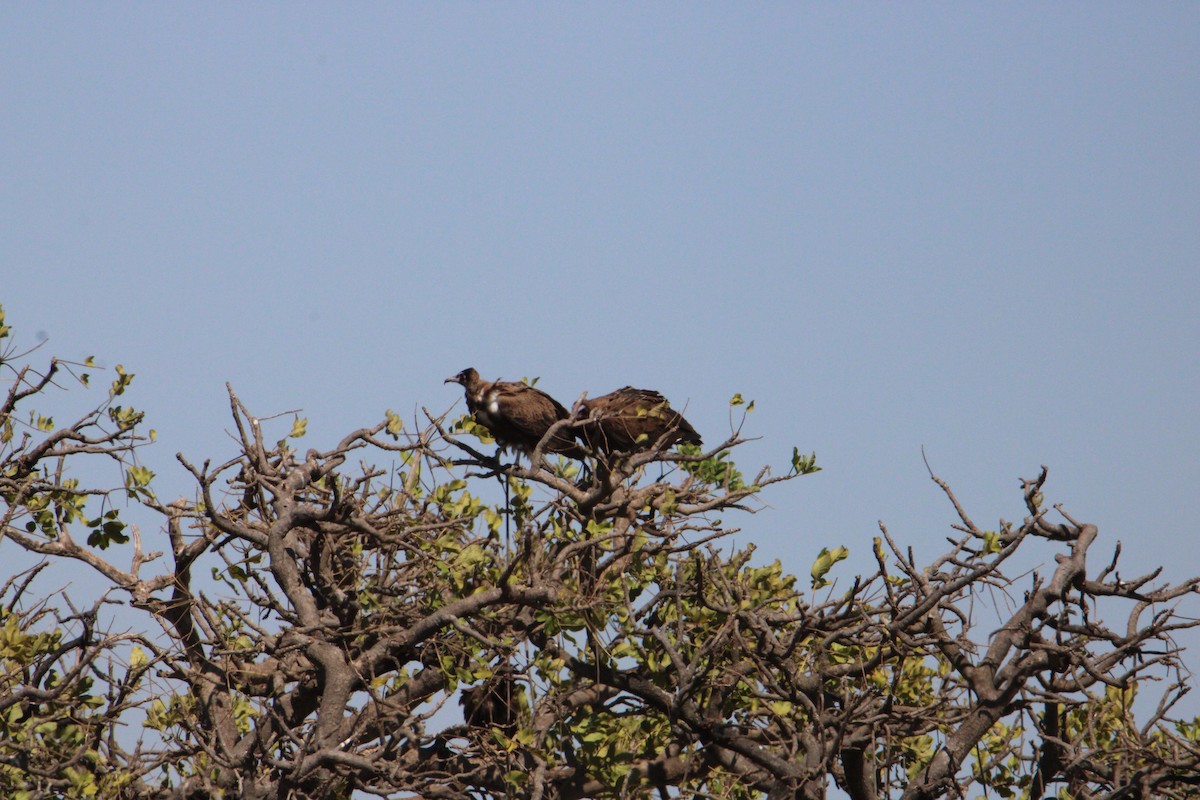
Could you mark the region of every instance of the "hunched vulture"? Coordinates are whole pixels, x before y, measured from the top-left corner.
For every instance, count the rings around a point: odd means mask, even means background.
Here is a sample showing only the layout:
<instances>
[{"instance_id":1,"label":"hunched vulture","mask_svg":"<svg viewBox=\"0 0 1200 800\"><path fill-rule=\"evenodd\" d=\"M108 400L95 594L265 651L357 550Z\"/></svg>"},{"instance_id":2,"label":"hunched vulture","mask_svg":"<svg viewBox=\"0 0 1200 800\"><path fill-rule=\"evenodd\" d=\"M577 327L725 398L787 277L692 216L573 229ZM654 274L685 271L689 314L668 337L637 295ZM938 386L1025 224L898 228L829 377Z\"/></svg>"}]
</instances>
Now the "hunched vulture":
<instances>
[{"instance_id":1,"label":"hunched vulture","mask_svg":"<svg viewBox=\"0 0 1200 800\"><path fill-rule=\"evenodd\" d=\"M670 408L668 401L659 392L626 386L605 395L582 401L584 408L579 437L593 449L608 453L616 451L628 452L638 449L647 449L661 443L663 450L679 442L697 445L703 444L701 437L682 415Z\"/></svg>"},{"instance_id":2,"label":"hunched vulture","mask_svg":"<svg viewBox=\"0 0 1200 800\"><path fill-rule=\"evenodd\" d=\"M464 689L459 699L466 725L478 728L498 728L511 735L516 732L520 718L521 706L521 693L510 670L502 670L484 683Z\"/></svg>"}]
</instances>

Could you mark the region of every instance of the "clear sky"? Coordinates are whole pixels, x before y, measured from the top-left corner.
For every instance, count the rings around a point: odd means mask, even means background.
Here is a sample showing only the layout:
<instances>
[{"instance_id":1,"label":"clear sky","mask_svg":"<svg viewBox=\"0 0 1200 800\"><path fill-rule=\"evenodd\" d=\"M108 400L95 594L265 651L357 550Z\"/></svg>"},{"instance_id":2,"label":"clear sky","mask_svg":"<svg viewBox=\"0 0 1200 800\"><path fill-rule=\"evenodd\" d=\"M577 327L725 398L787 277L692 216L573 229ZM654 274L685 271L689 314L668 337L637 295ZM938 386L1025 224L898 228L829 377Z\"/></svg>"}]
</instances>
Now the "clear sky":
<instances>
[{"instance_id":1,"label":"clear sky","mask_svg":"<svg viewBox=\"0 0 1200 800\"><path fill-rule=\"evenodd\" d=\"M161 443L144 457L170 491L188 486L173 456L228 458L226 380L260 416L302 407L314 447L382 418L384 410L447 409L462 393L442 379L470 365L489 378L534 376L564 403L626 384L662 390L712 443L729 433L728 397L754 398L741 464L786 467L793 445L816 453L825 471L777 490L738 537L804 575L821 546L847 545L865 569L879 518L901 542L933 556L954 518L923 466L921 448L981 524L1022 517L1017 480L1050 466L1049 499L1100 525L1104 543L1123 540L1130 569L1163 563L1174 580L1200 571L1194 524L1200 516L1200 5L1193 3L802 4L4 3L0 10L0 299L23 342L49 337L45 351L137 372L133 402L146 409Z\"/></svg>"}]
</instances>

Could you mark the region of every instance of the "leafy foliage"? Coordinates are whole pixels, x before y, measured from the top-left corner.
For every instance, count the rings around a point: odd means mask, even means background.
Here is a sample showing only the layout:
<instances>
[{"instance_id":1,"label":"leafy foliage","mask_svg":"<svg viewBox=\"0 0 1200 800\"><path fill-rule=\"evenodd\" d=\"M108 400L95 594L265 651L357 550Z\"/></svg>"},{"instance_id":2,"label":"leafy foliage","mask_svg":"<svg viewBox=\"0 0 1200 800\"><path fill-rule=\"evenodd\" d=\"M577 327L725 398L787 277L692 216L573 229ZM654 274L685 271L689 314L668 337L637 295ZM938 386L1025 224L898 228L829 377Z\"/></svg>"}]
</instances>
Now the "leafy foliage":
<instances>
[{"instance_id":1,"label":"leafy foliage","mask_svg":"<svg viewBox=\"0 0 1200 800\"><path fill-rule=\"evenodd\" d=\"M780 563L757 564L752 548L728 549L723 514L755 511L759 494L817 471L815 457L794 449L786 474L762 469L750 479L734 462L738 434L707 451L688 446L547 468L502 463L476 449L491 439L472 419L429 415L411 430L393 411L324 451L294 449L309 420L290 413L277 432L229 393L237 447L217 461L178 460L196 482L196 496L163 503L137 451L150 442L142 413L125 406L134 378L122 368L97 407L67 427L33 408L72 366L54 359L44 372L15 364L10 351L3 363L10 386L0 414L0 490L4 541L45 559L34 571L9 581L0 598L0 793L15 797L211 798L234 797L821 798L833 781L854 800L975 796L1044 797L1194 796L1200 762L1200 720L1172 719L1168 711L1189 685L1173 637L1196 622L1174 609L1199 583L1157 584L1157 575L1116 579L1116 558L1098 573L1085 562L1099 531L1044 507L1045 473L1024 485L1024 522L979 530L940 480L962 523L946 554L921 566L883 530L874 543L875 572L849 580L843 575L846 547L825 545L802 581ZM73 563L99 574L111 590L81 612L65 597L38 593L44 565ZM1003 574L1014 554L1040 548L1052 556L1052 573L1016 584ZM120 465L121 486L85 488L73 469L89 458ZM1165 680L1147 718L1134 720L1135 693L1155 686ZM1097 619L1097 599L1128 616L1111 629ZM984 607L999 617L983 628Z\"/></svg>"}]
</instances>

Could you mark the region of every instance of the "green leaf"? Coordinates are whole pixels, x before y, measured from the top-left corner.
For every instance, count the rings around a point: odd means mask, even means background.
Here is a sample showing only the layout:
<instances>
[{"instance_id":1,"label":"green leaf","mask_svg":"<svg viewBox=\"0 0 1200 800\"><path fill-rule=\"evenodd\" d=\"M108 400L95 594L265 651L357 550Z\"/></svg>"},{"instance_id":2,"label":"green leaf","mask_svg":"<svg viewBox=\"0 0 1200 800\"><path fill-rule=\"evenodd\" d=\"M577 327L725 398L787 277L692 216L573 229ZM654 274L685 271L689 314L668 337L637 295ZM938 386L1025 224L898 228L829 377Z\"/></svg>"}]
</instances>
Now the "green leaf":
<instances>
[{"instance_id":1,"label":"green leaf","mask_svg":"<svg viewBox=\"0 0 1200 800\"><path fill-rule=\"evenodd\" d=\"M843 546L831 551L827 548L822 548L811 569L812 585L814 589L822 588L830 583L824 578L835 563L848 557L849 551Z\"/></svg>"},{"instance_id":2,"label":"green leaf","mask_svg":"<svg viewBox=\"0 0 1200 800\"><path fill-rule=\"evenodd\" d=\"M389 409L385 413L387 423L386 428L386 432L394 438L398 438L403 429L403 421L398 414Z\"/></svg>"},{"instance_id":3,"label":"green leaf","mask_svg":"<svg viewBox=\"0 0 1200 800\"><path fill-rule=\"evenodd\" d=\"M142 421L145 414L131 407L117 406L109 407L108 414L109 418L123 431L127 431L131 430Z\"/></svg>"},{"instance_id":4,"label":"green leaf","mask_svg":"<svg viewBox=\"0 0 1200 800\"><path fill-rule=\"evenodd\" d=\"M156 474L148 468L143 466L134 466L127 469L127 483L133 488L147 486Z\"/></svg>"},{"instance_id":5,"label":"green leaf","mask_svg":"<svg viewBox=\"0 0 1200 800\"><path fill-rule=\"evenodd\" d=\"M773 714L780 716L788 716L792 714L794 707L791 702L779 700L781 701L772 701L769 706Z\"/></svg>"},{"instance_id":6,"label":"green leaf","mask_svg":"<svg viewBox=\"0 0 1200 800\"><path fill-rule=\"evenodd\" d=\"M125 389L129 386L135 376L133 373L126 373L123 365L119 364L115 368L118 377L113 382L110 388L110 397L115 397L124 393Z\"/></svg>"},{"instance_id":7,"label":"green leaf","mask_svg":"<svg viewBox=\"0 0 1200 800\"><path fill-rule=\"evenodd\" d=\"M124 533L126 527L124 523L114 518L103 522L90 533L87 541L89 545L103 550L114 544L126 544L129 540L129 536Z\"/></svg>"},{"instance_id":8,"label":"green leaf","mask_svg":"<svg viewBox=\"0 0 1200 800\"><path fill-rule=\"evenodd\" d=\"M736 406L741 405L745 402L741 393L735 393L729 402L729 406Z\"/></svg>"},{"instance_id":9,"label":"green leaf","mask_svg":"<svg viewBox=\"0 0 1200 800\"><path fill-rule=\"evenodd\" d=\"M471 415L467 414L460 417L451 425L451 432L464 432L473 435L484 443L492 443L494 440L487 428L477 422Z\"/></svg>"},{"instance_id":10,"label":"green leaf","mask_svg":"<svg viewBox=\"0 0 1200 800\"><path fill-rule=\"evenodd\" d=\"M719 486L725 486L730 490L736 491L746 486L743 475L728 458L729 452L725 451L701 462L685 462L680 465L684 471L707 484ZM680 452L686 455L699 455L703 452L699 446L684 444L679 447Z\"/></svg>"},{"instance_id":11,"label":"green leaf","mask_svg":"<svg viewBox=\"0 0 1200 800\"><path fill-rule=\"evenodd\" d=\"M493 509L489 507L483 510L482 515L487 525L490 535L496 535L499 531L503 521L502 515Z\"/></svg>"},{"instance_id":12,"label":"green leaf","mask_svg":"<svg viewBox=\"0 0 1200 800\"><path fill-rule=\"evenodd\" d=\"M306 432L307 422L308 422L307 418L297 418L294 421L289 437L292 438L299 438L304 436Z\"/></svg>"},{"instance_id":13,"label":"green leaf","mask_svg":"<svg viewBox=\"0 0 1200 800\"><path fill-rule=\"evenodd\" d=\"M489 561L489 557L486 551L477 544L472 544L461 551L455 561L457 567L464 571L473 569Z\"/></svg>"},{"instance_id":14,"label":"green leaf","mask_svg":"<svg viewBox=\"0 0 1200 800\"><path fill-rule=\"evenodd\" d=\"M131 650L129 659L130 669L137 669L148 663L148 659L143 649L139 646L134 646Z\"/></svg>"},{"instance_id":15,"label":"green leaf","mask_svg":"<svg viewBox=\"0 0 1200 800\"><path fill-rule=\"evenodd\" d=\"M815 452L807 456L803 455L799 452L798 448L794 447L791 462L793 475L806 475L821 471L821 467L817 466L815 462Z\"/></svg>"}]
</instances>

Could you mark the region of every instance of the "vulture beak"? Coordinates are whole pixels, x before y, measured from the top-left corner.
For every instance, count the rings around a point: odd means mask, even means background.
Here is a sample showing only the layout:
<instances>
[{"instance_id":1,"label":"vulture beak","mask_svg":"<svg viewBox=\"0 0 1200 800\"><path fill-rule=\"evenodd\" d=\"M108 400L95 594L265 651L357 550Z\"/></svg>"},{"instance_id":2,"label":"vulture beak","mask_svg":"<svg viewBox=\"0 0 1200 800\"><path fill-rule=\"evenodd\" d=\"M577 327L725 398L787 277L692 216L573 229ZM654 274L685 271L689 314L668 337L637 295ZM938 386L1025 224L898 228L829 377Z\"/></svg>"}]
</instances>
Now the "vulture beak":
<instances>
[{"instance_id":1,"label":"vulture beak","mask_svg":"<svg viewBox=\"0 0 1200 800\"><path fill-rule=\"evenodd\" d=\"M444 384L447 383L460 383L459 376L455 375L448 378L444 380Z\"/></svg>"}]
</instances>

